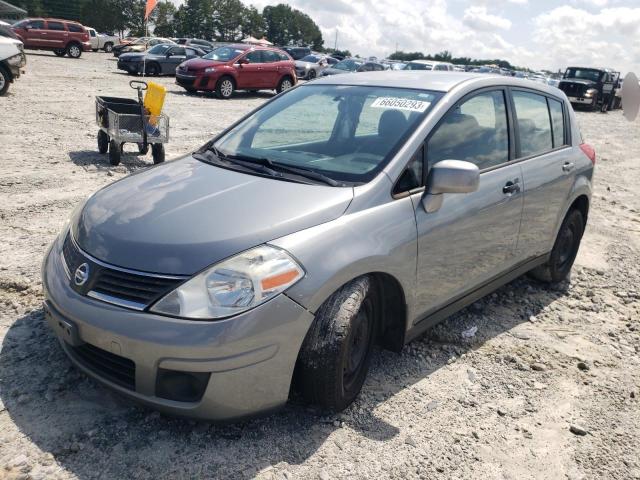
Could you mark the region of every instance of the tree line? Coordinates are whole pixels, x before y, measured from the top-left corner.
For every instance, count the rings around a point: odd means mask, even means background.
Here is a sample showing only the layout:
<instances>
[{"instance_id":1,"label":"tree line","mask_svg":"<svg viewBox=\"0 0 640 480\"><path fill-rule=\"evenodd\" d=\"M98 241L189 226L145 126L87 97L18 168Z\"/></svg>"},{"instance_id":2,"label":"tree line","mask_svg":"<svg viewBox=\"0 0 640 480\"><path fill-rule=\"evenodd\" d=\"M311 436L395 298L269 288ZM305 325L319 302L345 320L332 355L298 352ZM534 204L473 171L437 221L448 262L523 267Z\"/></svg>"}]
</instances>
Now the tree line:
<instances>
[{"instance_id":1,"label":"tree line","mask_svg":"<svg viewBox=\"0 0 640 480\"><path fill-rule=\"evenodd\" d=\"M264 36L276 45L304 45L320 51L323 47L323 38L318 25L306 14L285 4L265 7L261 13L254 5L246 6L239 0L188 0L178 7L168 0L161 0L155 9L149 22L150 28L156 36L171 37L183 36L201 38L214 41L229 42L238 41L249 35L260 39ZM99 31L130 32L131 36L145 35L144 13L146 0L8 0L13 4L26 10L30 16L48 16L76 20Z\"/></svg>"},{"instance_id":2,"label":"tree line","mask_svg":"<svg viewBox=\"0 0 640 480\"><path fill-rule=\"evenodd\" d=\"M483 59L473 59L469 57L453 57L452 53L446 50L435 54L425 54L421 52L408 52L398 51L390 55L389 58L393 60L406 61L421 59L427 60L447 62L457 65L471 65L475 66L492 65L496 65L501 68L520 70L520 68L512 65L508 61L500 59L487 60Z\"/></svg>"}]
</instances>

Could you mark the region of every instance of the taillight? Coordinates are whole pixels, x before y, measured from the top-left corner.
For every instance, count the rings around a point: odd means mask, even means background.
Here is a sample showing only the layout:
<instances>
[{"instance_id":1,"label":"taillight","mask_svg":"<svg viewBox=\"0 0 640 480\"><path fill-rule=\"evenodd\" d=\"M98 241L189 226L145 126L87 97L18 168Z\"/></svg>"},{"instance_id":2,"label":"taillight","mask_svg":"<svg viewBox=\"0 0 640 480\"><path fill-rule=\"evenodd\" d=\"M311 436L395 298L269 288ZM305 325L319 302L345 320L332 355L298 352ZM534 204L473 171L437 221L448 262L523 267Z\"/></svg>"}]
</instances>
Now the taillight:
<instances>
[{"instance_id":1,"label":"taillight","mask_svg":"<svg viewBox=\"0 0 640 480\"><path fill-rule=\"evenodd\" d=\"M580 145L580 148L583 152L591 161L595 166L596 160L596 154L595 150L591 145L584 143Z\"/></svg>"}]
</instances>

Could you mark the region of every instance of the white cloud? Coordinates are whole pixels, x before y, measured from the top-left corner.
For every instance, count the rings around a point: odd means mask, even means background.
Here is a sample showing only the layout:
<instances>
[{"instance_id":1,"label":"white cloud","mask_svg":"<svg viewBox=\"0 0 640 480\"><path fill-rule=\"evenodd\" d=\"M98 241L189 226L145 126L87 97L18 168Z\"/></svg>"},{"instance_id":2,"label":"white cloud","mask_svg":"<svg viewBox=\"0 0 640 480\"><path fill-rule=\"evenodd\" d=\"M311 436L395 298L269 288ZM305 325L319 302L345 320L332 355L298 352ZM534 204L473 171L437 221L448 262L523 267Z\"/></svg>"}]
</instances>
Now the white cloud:
<instances>
[{"instance_id":1,"label":"white cloud","mask_svg":"<svg viewBox=\"0 0 640 480\"><path fill-rule=\"evenodd\" d=\"M487 8L480 6L472 6L465 10L463 18L463 23L473 29L483 31L494 31L495 29L510 30L512 23L509 19L488 13Z\"/></svg>"}]
</instances>

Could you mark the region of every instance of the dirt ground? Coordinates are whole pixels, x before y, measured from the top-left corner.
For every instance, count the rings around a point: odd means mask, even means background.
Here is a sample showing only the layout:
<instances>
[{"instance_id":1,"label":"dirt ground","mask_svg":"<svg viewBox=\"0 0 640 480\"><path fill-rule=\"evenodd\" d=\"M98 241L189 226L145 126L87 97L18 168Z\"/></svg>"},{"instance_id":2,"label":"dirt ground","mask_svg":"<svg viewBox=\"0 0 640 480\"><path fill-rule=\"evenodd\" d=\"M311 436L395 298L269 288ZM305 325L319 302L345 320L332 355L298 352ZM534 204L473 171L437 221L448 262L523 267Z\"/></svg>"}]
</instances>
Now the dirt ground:
<instances>
[{"instance_id":1,"label":"dirt ground","mask_svg":"<svg viewBox=\"0 0 640 480\"><path fill-rule=\"evenodd\" d=\"M640 123L628 124L619 111L606 114L578 113L584 137L598 150L595 190L587 231L570 281L553 291L523 277L444 322L398 354L377 351L363 394L341 415L325 416L303 405L292 404L270 417L233 425L220 426L166 417L118 396L77 371L67 359L43 320L40 265L45 248L55 237L76 204L98 188L152 163L150 159L129 155L119 167L110 167L106 157L97 153L94 95L130 96L129 78L116 72L113 56L91 52L76 61L46 53L29 53L26 73L0 101L0 434L0 479L241 478L280 479L386 478L597 479L640 479L640 194ZM269 98L272 93L240 94L226 102L206 96L187 96L167 77L159 80L168 87L166 111L171 117L171 139L167 151L168 160L187 153L247 111ZM475 326L476 335L466 339L461 333Z\"/></svg>"}]
</instances>

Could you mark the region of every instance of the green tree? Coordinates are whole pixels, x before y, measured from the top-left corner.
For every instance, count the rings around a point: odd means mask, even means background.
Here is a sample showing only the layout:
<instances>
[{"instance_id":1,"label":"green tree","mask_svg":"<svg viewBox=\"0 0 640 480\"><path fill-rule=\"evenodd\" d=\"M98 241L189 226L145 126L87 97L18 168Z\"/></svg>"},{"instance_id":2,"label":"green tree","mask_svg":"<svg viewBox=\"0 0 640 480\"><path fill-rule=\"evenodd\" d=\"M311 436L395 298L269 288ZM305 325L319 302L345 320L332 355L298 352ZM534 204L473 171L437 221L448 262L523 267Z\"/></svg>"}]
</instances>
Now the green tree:
<instances>
[{"instance_id":1,"label":"green tree","mask_svg":"<svg viewBox=\"0 0 640 480\"><path fill-rule=\"evenodd\" d=\"M227 42L234 42L242 39L243 31L242 27L246 9L240 0L213 0L213 24L215 32L215 38L220 41Z\"/></svg>"},{"instance_id":2,"label":"green tree","mask_svg":"<svg viewBox=\"0 0 640 480\"><path fill-rule=\"evenodd\" d=\"M323 39L319 28L308 15L285 4L280 4L275 6L269 6L265 7L262 14L265 24L267 38L274 43L280 45L289 45L293 44L304 45L309 45L313 48L319 50L323 49Z\"/></svg>"},{"instance_id":3,"label":"green tree","mask_svg":"<svg viewBox=\"0 0 640 480\"><path fill-rule=\"evenodd\" d=\"M174 18L176 14L177 10L173 3L167 0L159 2L152 15L152 20L154 24L154 29L153 31L154 35L162 37L173 37L176 33Z\"/></svg>"},{"instance_id":4,"label":"green tree","mask_svg":"<svg viewBox=\"0 0 640 480\"><path fill-rule=\"evenodd\" d=\"M252 36L259 39L265 36L266 28L263 16L260 13L255 6L251 5L245 9L244 16L241 28L242 30L243 36Z\"/></svg>"}]
</instances>

